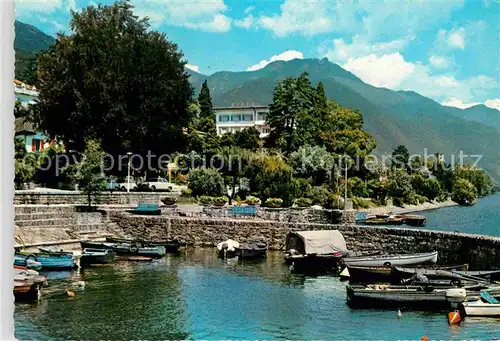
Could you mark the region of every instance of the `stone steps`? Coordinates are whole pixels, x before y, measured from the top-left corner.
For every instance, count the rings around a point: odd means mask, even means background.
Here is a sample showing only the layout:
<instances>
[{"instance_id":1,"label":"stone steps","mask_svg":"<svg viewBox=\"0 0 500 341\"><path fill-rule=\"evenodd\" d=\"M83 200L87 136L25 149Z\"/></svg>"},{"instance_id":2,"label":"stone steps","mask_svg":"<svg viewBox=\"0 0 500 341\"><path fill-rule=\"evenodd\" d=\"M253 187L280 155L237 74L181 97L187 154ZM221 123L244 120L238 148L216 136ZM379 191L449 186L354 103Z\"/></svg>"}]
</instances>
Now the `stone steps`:
<instances>
[{"instance_id":1,"label":"stone steps","mask_svg":"<svg viewBox=\"0 0 500 341\"><path fill-rule=\"evenodd\" d=\"M35 213L16 213L15 216L14 220L17 221L38 220L41 219L70 219L76 216L75 215L75 214L71 212L39 212Z\"/></svg>"},{"instance_id":2,"label":"stone steps","mask_svg":"<svg viewBox=\"0 0 500 341\"><path fill-rule=\"evenodd\" d=\"M75 205L49 205L51 206L45 205L14 205L14 210L15 214L32 213L75 213Z\"/></svg>"}]
</instances>

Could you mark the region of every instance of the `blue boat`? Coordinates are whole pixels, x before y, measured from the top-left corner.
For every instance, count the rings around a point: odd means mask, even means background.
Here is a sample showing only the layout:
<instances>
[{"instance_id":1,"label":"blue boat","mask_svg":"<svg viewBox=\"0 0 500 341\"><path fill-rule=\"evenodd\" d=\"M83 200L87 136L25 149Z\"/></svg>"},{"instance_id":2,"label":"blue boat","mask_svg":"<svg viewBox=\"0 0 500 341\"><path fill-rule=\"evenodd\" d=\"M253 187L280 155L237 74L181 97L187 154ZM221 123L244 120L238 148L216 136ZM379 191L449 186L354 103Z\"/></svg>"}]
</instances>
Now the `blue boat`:
<instances>
[{"instance_id":1,"label":"blue boat","mask_svg":"<svg viewBox=\"0 0 500 341\"><path fill-rule=\"evenodd\" d=\"M16 266L20 266L35 270L40 270L42 267L41 263L35 260L30 259L26 260L26 256L24 255L19 254L15 254L14 259L14 265Z\"/></svg>"},{"instance_id":2,"label":"blue boat","mask_svg":"<svg viewBox=\"0 0 500 341\"><path fill-rule=\"evenodd\" d=\"M74 269L76 266L76 260L72 253L58 252L43 252L39 253L26 254L22 253L17 255L25 258L26 261L35 261L41 263L41 270L59 270Z\"/></svg>"}]
</instances>

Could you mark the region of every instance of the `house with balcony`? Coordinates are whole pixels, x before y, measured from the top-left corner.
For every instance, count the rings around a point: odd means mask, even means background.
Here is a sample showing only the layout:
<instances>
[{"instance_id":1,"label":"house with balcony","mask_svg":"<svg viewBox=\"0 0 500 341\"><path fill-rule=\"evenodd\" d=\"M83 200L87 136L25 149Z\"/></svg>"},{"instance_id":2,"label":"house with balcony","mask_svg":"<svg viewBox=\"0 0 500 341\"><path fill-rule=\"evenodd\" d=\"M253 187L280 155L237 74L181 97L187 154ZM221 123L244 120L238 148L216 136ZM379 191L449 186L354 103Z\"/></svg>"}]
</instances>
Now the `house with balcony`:
<instances>
[{"instance_id":1,"label":"house with balcony","mask_svg":"<svg viewBox=\"0 0 500 341\"><path fill-rule=\"evenodd\" d=\"M266 124L267 116L269 112L269 107L267 106L249 104L251 105L234 105L230 107L222 107L214 108L216 115L216 124L217 134L220 135L227 133L233 133L249 127L255 127L259 132L261 138L266 137L270 132L270 127Z\"/></svg>"}]
</instances>

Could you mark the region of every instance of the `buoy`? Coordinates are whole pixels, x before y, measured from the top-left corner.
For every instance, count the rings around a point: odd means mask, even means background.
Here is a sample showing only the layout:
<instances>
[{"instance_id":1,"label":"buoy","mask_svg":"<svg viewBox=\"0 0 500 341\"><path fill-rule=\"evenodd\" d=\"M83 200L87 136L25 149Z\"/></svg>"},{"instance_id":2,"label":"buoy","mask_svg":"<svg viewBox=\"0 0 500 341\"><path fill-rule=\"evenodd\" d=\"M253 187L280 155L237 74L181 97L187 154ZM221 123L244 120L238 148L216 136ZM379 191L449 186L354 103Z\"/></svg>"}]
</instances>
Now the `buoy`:
<instances>
[{"instance_id":1,"label":"buoy","mask_svg":"<svg viewBox=\"0 0 500 341\"><path fill-rule=\"evenodd\" d=\"M346 278L346 279L350 277L350 275L347 267L345 267L345 269L341 272L339 276L343 279Z\"/></svg>"},{"instance_id":2,"label":"buoy","mask_svg":"<svg viewBox=\"0 0 500 341\"><path fill-rule=\"evenodd\" d=\"M397 317L399 318L403 317L402 316L401 310L399 309L398 308Z\"/></svg>"},{"instance_id":3,"label":"buoy","mask_svg":"<svg viewBox=\"0 0 500 341\"><path fill-rule=\"evenodd\" d=\"M448 321L450 325L451 325L462 322L461 321L461 317L459 312L458 311L448 312Z\"/></svg>"},{"instance_id":4,"label":"buoy","mask_svg":"<svg viewBox=\"0 0 500 341\"><path fill-rule=\"evenodd\" d=\"M420 341L429 341L429 338L428 337L424 335L424 336L421 337Z\"/></svg>"},{"instance_id":5,"label":"buoy","mask_svg":"<svg viewBox=\"0 0 500 341\"><path fill-rule=\"evenodd\" d=\"M66 290L65 293L66 293L68 297L74 297L76 296L74 292L69 290Z\"/></svg>"}]
</instances>

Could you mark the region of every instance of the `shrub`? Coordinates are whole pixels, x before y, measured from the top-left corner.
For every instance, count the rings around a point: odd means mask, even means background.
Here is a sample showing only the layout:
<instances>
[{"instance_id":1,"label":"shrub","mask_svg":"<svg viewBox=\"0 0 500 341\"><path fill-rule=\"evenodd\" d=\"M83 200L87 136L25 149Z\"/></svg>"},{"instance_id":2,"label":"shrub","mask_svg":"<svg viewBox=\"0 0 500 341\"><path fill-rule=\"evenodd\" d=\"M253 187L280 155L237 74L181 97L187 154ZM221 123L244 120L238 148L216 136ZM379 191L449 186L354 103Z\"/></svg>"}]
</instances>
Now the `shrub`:
<instances>
[{"instance_id":1,"label":"shrub","mask_svg":"<svg viewBox=\"0 0 500 341\"><path fill-rule=\"evenodd\" d=\"M198 202L203 205L209 205L213 203L213 200L214 198L210 196L201 196L199 197L198 198Z\"/></svg>"},{"instance_id":2,"label":"shrub","mask_svg":"<svg viewBox=\"0 0 500 341\"><path fill-rule=\"evenodd\" d=\"M438 195L437 194L436 201L440 202L444 202L448 200L449 195L450 194L445 191L441 191Z\"/></svg>"},{"instance_id":3,"label":"shrub","mask_svg":"<svg viewBox=\"0 0 500 341\"><path fill-rule=\"evenodd\" d=\"M393 198L393 204L394 206L403 207L403 200L401 198L397 197Z\"/></svg>"},{"instance_id":4,"label":"shrub","mask_svg":"<svg viewBox=\"0 0 500 341\"><path fill-rule=\"evenodd\" d=\"M218 196L220 197L216 197L212 198L212 204L213 204L217 206L224 206L226 204L227 200L227 198L222 196Z\"/></svg>"},{"instance_id":5,"label":"shrub","mask_svg":"<svg viewBox=\"0 0 500 341\"><path fill-rule=\"evenodd\" d=\"M310 207L312 204L312 200L308 198L307 198L302 197L295 200L295 205L297 205L299 207Z\"/></svg>"},{"instance_id":6,"label":"shrub","mask_svg":"<svg viewBox=\"0 0 500 341\"><path fill-rule=\"evenodd\" d=\"M360 208L364 208L366 209L370 207L370 205L371 201L358 197L353 197L351 199L353 203L353 208L355 209Z\"/></svg>"},{"instance_id":7,"label":"shrub","mask_svg":"<svg viewBox=\"0 0 500 341\"><path fill-rule=\"evenodd\" d=\"M185 175L181 173L177 173L173 181L175 184L182 185L187 183L187 179Z\"/></svg>"},{"instance_id":8,"label":"shrub","mask_svg":"<svg viewBox=\"0 0 500 341\"><path fill-rule=\"evenodd\" d=\"M184 189L182 191L182 196L187 197L188 197L192 195L192 190L191 190L188 188Z\"/></svg>"},{"instance_id":9,"label":"shrub","mask_svg":"<svg viewBox=\"0 0 500 341\"><path fill-rule=\"evenodd\" d=\"M248 196L245 201L246 204L251 205L256 205L261 203L261 200L258 198L254 196Z\"/></svg>"},{"instance_id":10,"label":"shrub","mask_svg":"<svg viewBox=\"0 0 500 341\"><path fill-rule=\"evenodd\" d=\"M471 205L476 201L477 197L477 190L475 186L469 181L465 179L460 178L455 181L453 185L452 196L452 200L456 202L461 205Z\"/></svg>"},{"instance_id":11,"label":"shrub","mask_svg":"<svg viewBox=\"0 0 500 341\"><path fill-rule=\"evenodd\" d=\"M176 204L177 200L176 197L166 196L168 197L164 197L161 201L166 205L167 205L167 206Z\"/></svg>"},{"instance_id":12,"label":"shrub","mask_svg":"<svg viewBox=\"0 0 500 341\"><path fill-rule=\"evenodd\" d=\"M369 193L366 185L364 181L361 179L357 177L352 177L348 179L348 192L352 195L350 196L365 197L369 197Z\"/></svg>"},{"instance_id":13,"label":"shrub","mask_svg":"<svg viewBox=\"0 0 500 341\"><path fill-rule=\"evenodd\" d=\"M269 198L265 201L265 205L268 207L275 208L281 207L283 203L283 200L279 198Z\"/></svg>"},{"instance_id":14,"label":"shrub","mask_svg":"<svg viewBox=\"0 0 500 341\"><path fill-rule=\"evenodd\" d=\"M313 205L319 205L323 207L327 206L330 195L330 193L327 188L320 186L316 186L318 187L313 187L309 193L307 193L307 197L311 200Z\"/></svg>"},{"instance_id":15,"label":"shrub","mask_svg":"<svg viewBox=\"0 0 500 341\"><path fill-rule=\"evenodd\" d=\"M198 168L190 171L188 175L188 188L192 191L192 195L197 196L211 196L216 197L224 195L225 189L223 179L220 173L213 169L202 168Z\"/></svg>"}]
</instances>

